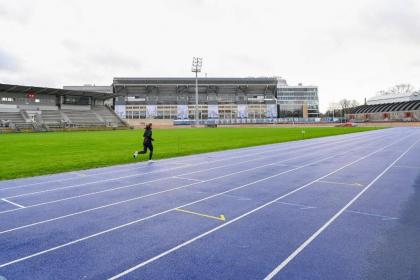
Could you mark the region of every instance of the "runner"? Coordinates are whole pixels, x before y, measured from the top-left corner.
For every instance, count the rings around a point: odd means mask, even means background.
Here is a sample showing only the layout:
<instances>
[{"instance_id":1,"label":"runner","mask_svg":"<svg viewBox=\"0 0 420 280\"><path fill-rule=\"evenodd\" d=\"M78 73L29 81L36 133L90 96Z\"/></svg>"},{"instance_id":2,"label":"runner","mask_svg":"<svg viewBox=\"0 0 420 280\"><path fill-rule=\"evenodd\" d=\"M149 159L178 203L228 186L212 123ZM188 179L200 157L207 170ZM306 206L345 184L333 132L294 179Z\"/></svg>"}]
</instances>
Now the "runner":
<instances>
[{"instance_id":1,"label":"runner","mask_svg":"<svg viewBox=\"0 0 420 280\"><path fill-rule=\"evenodd\" d=\"M138 154L144 154L148 151L146 150L149 149L149 162L152 162L153 150L153 146L152 141L154 141L154 139L152 137L152 123L148 123L150 124L146 125L145 130L143 136L144 137L143 144L143 150L141 151L135 151L133 155L134 158L137 158Z\"/></svg>"}]
</instances>

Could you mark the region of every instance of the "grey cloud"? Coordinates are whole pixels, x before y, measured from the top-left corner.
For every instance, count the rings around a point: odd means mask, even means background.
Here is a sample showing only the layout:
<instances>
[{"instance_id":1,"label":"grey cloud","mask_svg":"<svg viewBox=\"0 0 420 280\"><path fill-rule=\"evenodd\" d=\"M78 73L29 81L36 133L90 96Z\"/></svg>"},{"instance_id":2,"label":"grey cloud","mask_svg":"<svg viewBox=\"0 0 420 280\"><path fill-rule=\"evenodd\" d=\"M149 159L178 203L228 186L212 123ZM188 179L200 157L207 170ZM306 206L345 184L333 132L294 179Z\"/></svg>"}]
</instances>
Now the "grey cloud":
<instances>
[{"instance_id":1,"label":"grey cloud","mask_svg":"<svg viewBox=\"0 0 420 280\"><path fill-rule=\"evenodd\" d=\"M32 12L34 9L34 4L27 0L20 0L22 1L11 2L13 3L8 2L0 3L0 20L10 21L12 22L16 22L23 25L27 24L32 17L33 13Z\"/></svg>"},{"instance_id":2,"label":"grey cloud","mask_svg":"<svg viewBox=\"0 0 420 280\"><path fill-rule=\"evenodd\" d=\"M362 21L371 32L372 36L385 40L400 41L403 43L412 42L410 43L420 44L420 6L417 1L409 0L396 1L390 0L382 0L375 2L376 4L369 7L366 12L362 15Z\"/></svg>"},{"instance_id":3,"label":"grey cloud","mask_svg":"<svg viewBox=\"0 0 420 280\"><path fill-rule=\"evenodd\" d=\"M138 69L141 67L141 63L134 58L130 57L111 51L102 51L100 52L96 52L89 55L91 61L99 67L109 67L117 69Z\"/></svg>"},{"instance_id":4,"label":"grey cloud","mask_svg":"<svg viewBox=\"0 0 420 280\"><path fill-rule=\"evenodd\" d=\"M15 71L19 69L19 62L17 58L16 58L12 55L1 49L0 50L0 71Z\"/></svg>"},{"instance_id":5,"label":"grey cloud","mask_svg":"<svg viewBox=\"0 0 420 280\"><path fill-rule=\"evenodd\" d=\"M61 41L61 44L66 50L71 52L78 51L81 49L81 44L79 42L69 39L65 39Z\"/></svg>"}]
</instances>

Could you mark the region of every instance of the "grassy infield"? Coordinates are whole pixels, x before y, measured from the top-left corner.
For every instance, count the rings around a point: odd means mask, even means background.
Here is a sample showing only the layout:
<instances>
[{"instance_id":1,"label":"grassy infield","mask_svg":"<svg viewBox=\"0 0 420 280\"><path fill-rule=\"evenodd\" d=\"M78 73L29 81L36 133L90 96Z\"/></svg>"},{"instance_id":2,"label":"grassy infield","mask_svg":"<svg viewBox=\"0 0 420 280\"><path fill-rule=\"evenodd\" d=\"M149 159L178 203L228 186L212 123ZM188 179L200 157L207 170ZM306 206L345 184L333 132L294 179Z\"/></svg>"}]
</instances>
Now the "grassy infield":
<instances>
[{"instance_id":1,"label":"grassy infield","mask_svg":"<svg viewBox=\"0 0 420 280\"><path fill-rule=\"evenodd\" d=\"M132 151L140 149L142 131L136 130L124 130L122 131L67 132L6 134L0 136L0 180L91 168L133 162ZM153 132L155 151L155 159L243 147L296 140L302 139L301 128L219 128L215 129L179 129L157 130ZM357 127L353 128L315 128L305 128L305 139L333 135L371 130L376 128ZM145 160L147 156L141 155L139 160Z\"/></svg>"}]
</instances>

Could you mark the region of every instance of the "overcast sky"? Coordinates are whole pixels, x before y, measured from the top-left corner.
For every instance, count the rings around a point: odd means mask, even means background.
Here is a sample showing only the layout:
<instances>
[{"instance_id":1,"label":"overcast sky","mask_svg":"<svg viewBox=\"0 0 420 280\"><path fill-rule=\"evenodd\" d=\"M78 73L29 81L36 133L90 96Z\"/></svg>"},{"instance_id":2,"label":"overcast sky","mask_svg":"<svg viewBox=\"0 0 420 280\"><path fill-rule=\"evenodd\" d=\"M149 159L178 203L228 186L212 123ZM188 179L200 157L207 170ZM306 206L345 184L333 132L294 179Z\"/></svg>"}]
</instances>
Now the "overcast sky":
<instances>
[{"instance_id":1,"label":"overcast sky","mask_svg":"<svg viewBox=\"0 0 420 280\"><path fill-rule=\"evenodd\" d=\"M319 86L321 109L325 110L331 101L337 101L344 97L360 101L398 83L410 83L420 88L420 0L261 0L257 1L239 0L154 0L112 1L100 0L60 1L0 0L0 83L10 83L56 87L86 84L111 85L113 77L133 76L137 77L158 76L192 76L190 71L192 56L200 56L204 58L203 72L212 77L282 76L291 84L303 83Z\"/></svg>"}]
</instances>

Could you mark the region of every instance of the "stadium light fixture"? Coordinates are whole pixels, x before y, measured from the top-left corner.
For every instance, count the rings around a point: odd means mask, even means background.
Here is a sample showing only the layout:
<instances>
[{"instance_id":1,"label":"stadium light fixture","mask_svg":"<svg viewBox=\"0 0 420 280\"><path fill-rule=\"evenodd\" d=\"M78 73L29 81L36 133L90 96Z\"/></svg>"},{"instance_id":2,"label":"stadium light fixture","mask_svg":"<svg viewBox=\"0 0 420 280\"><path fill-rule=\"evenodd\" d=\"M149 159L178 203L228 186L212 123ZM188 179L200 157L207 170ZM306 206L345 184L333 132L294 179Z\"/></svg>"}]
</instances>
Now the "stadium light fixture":
<instances>
[{"instance_id":1,"label":"stadium light fixture","mask_svg":"<svg viewBox=\"0 0 420 280\"><path fill-rule=\"evenodd\" d=\"M195 124L198 125L198 73L201 72L202 67L202 63L203 59L200 57L193 57L192 67L191 71L195 73L195 98Z\"/></svg>"}]
</instances>

